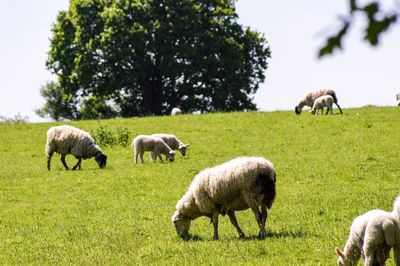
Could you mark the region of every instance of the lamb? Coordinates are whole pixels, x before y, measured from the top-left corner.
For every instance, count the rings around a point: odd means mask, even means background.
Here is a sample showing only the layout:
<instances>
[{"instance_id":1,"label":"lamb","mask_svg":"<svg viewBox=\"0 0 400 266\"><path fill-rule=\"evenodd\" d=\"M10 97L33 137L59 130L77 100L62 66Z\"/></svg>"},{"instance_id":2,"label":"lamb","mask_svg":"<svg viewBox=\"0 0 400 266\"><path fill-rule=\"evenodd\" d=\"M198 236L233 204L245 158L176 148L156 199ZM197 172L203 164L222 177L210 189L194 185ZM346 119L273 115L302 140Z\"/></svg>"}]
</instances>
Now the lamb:
<instances>
[{"instance_id":1,"label":"lamb","mask_svg":"<svg viewBox=\"0 0 400 266\"><path fill-rule=\"evenodd\" d=\"M145 151L151 151L152 162L155 162L157 157L159 157L160 161L163 162L161 154L167 155L166 156L171 162L174 161L175 152L160 138L144 135L139 135L133 140L132 145L134 151L135 163L138 164L138 155L142 163L144 163L143 159L143 155Z\"/></svg>"},{"instance_id":2,"label":"lamb","mask_svg":"<svg viewBox=\"0 0 400 266\"><path fill-rule=\"evenodd\" d=\"M310 112L315 115L318 114L319 110L322 110L322 114L323 112L323 108L327 106L327 110L326 114L330 113L331 115L332 113L332 108L333 102L334 100L332 96L328 95L324 95L322 96L321 96L314 101L314 104Z\"/></svg>"},{"instance_id":3,"label":"lamb","mask_svg":"<svg viewBox=\"0 0 400 266\"><path fill-rule=\"evenodd\" d=\"M400 266L400 197L397 197L394 203L392 212L388 212L381 210L372 210L355 218L350 229L350 234L343 251L336 247L336 254L339 256L337 262L340 265L356 265L362 253L364 261L364 265L385 265L385 262L389 256L390 250L393 247L396 266Z\"/></svg>"},{"instance_id":4,"label":"lamb","mask_svg":"<svg viewBox=\"0 0 400 266\"><path fill-rule=\"evenodd\" d=\"M176 107L174 107L171 112L172 117L173 116L180 115L182 114L182 110L180 108Z\"/></svg>"},{"instance_id":5,"label":"lamb","mask_svg":"<svg viewBox=\"0 0 400 266\"><path fill-rule=\"evenodd\" d=\"M319 90L312 91L308 93L304 96L304 97L298 104L295 108L295 110L296 114L300 115L301 112L303 107L306 106L313 107L314 103L315 100L321 96L325 95L329 95L333 97L333 101L335 104L339 109L342 114L343 112L339 105L338 106L336 94L333 90L327 89L321 89Z\"/></svg>"},{"instance_id":6,"label":"lamb","mask_svg":"<svg viewBox=\"0 0 400 266\"><path fill-rule=\"evenodd\" d=\"M234 212L251 208L254 214L260 230L259 235L260 239L266 237L265 225L267 218L267 208L270 209L275 198L276 192L276 176L273 164L269 161L261 157L239 157L220 165L210 168L205 169L195 176L188 190L176 205L176 210L172 217L172 222L174 223L177 234L183 239L190 239L189 230L191 221L202 216L206 216L210 218L214 228L213 240L218 240L218 215L228 215L232 224L236 229L242 239L245 235L239 226Z\"/></svg>"},{"instance_id":7,"label":"lamb","mask_svg":"<svg viewBox=\"0 0 400 266\"><path fill-rule=\"evenodd\" d=\"M55 126L50 128L47 132L47 140L45 148L45 152L47 156L47 168L50 170L51 159L55 151L56 152L61 154L61 161L67 171L69 168L65 160L66 155L71 154L75 156L78 160L77 164L71 169L73 170L80 169L82 159L86 159L94 157L100 168L104 168L106 166L107 156L103 154L100 148L95 144L93 139L88 132L82 130L72 126L64 125L60 126Z\"/></svg>"},{"instance_id":8,"label":"lamb","mask_svg":"<svg viewBox=\"0 0 400 266\"><path fill-rule=\"evenodd\" d=\"M183 157L184 156L186 155L187 146L188 148L189 144L185 144L181 141L174 135L161 133L157 133L159 134L152 134L151 136L160 138L173 150L179 150Z\"/></svg>"}]
</instances>

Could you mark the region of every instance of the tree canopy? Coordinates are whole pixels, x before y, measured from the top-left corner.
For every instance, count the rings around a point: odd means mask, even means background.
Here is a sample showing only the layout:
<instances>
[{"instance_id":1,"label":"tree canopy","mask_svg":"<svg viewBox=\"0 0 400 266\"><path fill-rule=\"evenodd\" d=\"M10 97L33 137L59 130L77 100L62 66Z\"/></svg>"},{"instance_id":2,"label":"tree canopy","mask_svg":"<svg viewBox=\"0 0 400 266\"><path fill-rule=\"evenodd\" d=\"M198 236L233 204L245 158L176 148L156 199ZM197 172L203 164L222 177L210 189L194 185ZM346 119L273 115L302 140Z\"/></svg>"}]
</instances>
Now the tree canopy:
<instances>
[{"instance_id":1,"label":"tree canopy","mask_svg":"<svg viewBox=\"0 0 400 266\"><path fill-rule=\"evenodd\" d=\"M88 115L91 119L98 114L122 117L166 114L177 105L187 112L200 111L200 112L250 110L256 109L253 99L254 94L264 80L270 50L263 35L248 28L244 28L238 23L233 1L227 0L71 0L69 10L60 12L52 29L51 46L47 62L47 68L58 76L58 91L73 109L65 109L72 114L59 113L59 117L48 114L54 118L80 119ZM42 114L46 114L46 108L42 108ZM44 94L48 104L52 104ZM101 108L91 111L96 106Z\"/></svg>"},{"instance_id":2,"label":"tree canopy","mask_svg":"<svg viewBox=\"0 0 400 266\"><path fill-rule=\"evenodd\" d=\"M383 8L383 1L376 1L368 2L365 4L361 4L356 0L348 0L349 8L349 13L341 17L341 25L338 32L327 38L326 42L319 50L319 57L322 57L326 55L331 54L338 49L342 49L342 44L343 40L351 26L357 18L357 14L360 14L366 18L366 25L364 31L364 40L373 46L379 45L379 40L381 35L390 28L390 26L397 22L397 18L399 14L400 9L398 4L388 8L389 7Z\"/></svg>"}]
</instances>

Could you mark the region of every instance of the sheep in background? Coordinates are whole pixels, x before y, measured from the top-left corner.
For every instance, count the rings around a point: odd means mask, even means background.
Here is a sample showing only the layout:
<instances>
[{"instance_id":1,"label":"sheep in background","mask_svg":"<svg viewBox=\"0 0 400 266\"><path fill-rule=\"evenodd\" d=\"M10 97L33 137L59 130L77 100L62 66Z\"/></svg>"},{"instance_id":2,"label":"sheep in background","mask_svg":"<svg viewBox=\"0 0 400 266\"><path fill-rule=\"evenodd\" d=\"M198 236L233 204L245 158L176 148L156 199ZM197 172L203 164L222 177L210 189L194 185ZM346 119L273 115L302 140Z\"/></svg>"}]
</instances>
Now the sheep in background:
<instances>
[{"instance_id":1,"label":"sheep in background","mask_svg":"<svg viewBox=\"0 0 400 266\"><path fill-rule=\"evenodd\" d=\"M174 161L175 152L160 138L144 135L139 135L133 140L132 145L134 151L135 163L138 164L138 155L142 163L144 163L143 159L143 155L146 150L151 152L152 161L155 162L157 157L163 162L161 154L167 155L166 156L170 161Z\"/></svg>"},{"instance_id":2,"label":"sheep in background","mask_svg":"<svg viewBox=\"0 0 400 266\"><path fill-rule=\"evenodd\" d=\"M400 106L400 93L399 91L396 95L396 99L398 102L398 106Z\"/></svg>"},{"instance_id":3,"label":"sheep in background","mask_svg":"<svg viewBox=\"0 0 400 266\"><path fill-rule=\"evenodd\" d=\"M173 116L180 115L182 114L182 110L180 108L176 107L174 107L171 112L172 117Z\"/></svg>"},{"instance_id":4,"label":"sheep in background","mask_svg":"<svg viewBox=\"0 0 400 266\"><path fill-rule=\"evenodd\" d=\"M321 96L325 95L329 95L333 97L333 101L335 104L339 109L341 113L343 113L342 109L340 107L337 102L337 99L336 94L333 90L327 89L320 89L322 90L317 90L307 93L304 97L298 104L295 108L295 112L299 115L301 112L303 107L306 106L312 107L314 105L314 101Z\"/></svg>"},{"instance_id":5,"label":"sheep in background","mask_svg":"<svg viewBox=\"0 0 400 266\"><path fill-rule=\"evenodd\" d=\"M187 146L188 148L189 144L185 144L181 141L174 135L170 134L158 133L156 134L152 134L151 136L160 138L173 150L179 150L183 157L184 156L186 155Z\"/></svg>"},{"instance_id":6,"label":"sheep in background","mask_svg":"<svg viewBox=\"0 0 400 266\"><path fill-rule=\"evenodd\" d=\"M325 95L318 98L314 101L314 104L310 112L315 115L318 114L319 110L322 110L322 114L323 112L323 108L327 106L327 110L326 114L330 113L331 115L332 113L333 105L333 101L334 101L333 97L329 95Z\"/></svg>"},{"instance_id":7,"label":"sheep in background","mask_svg":"<svg viewBox=\"0 0 400 266\"><path fill-rule=\"evenodd\" d=\"M392 212L388 212L381 210L372 210L355 218L350 229L350 235L342 252L337 246L335 250L338 256L338 265L356 265L362 253L364 261L364 265L385 265L385 262L389 256L390 250L393 246L394 252L395 262L397 266L400 265L400 197L397 197L394 203Z\"/></svg>"},{"instance_id":8,"label":"sheep in background","mask_svg":"<svg viewBox=\"0 0 400 266\"><path fill-rule=\"evenodd\" d=\"M259 235L260 239L266 237L265 225L267 218L267 209L271 208L276 192L276 176L274 167L272 163L261 157L240 157L217 166L205 169L195 176L188 190L178 202L176 206L176 210L172 217L173 222L177 233L182 239L189 239L189 230L191 221L201 216L206 216L210 218L214 228L214 234L213 239L218 239L218 214L228 214L231 222L236 229L240 237L244 237L244 233L239 226L234 212L251 208L254 214L260 230Z\"/></svg>"},{"instance_id":9,"label":"sheep in background","mask_svg":"<svg viewBox=\"0 0 400 266\"><path fill-rule=\"evenodd\" d=\"M65 160L66 155L71 154L75 156L78 160L77 164L71 169L75 170L81 167L81 163L82 159L86 159L94 157L96 161L100 168L104 168L106 166L107 156L103 154L101 150L98 146L94 144L94 140L89 133L80 129L71 126L65 125L60 126L55 126L50 128L47 132L47 140L45 148L45 152L47 156L47 167L49 171L50 169L51 159L54 152L61 153L61 160L66 170L69 170Z\"/></svg>"}]
</instances>

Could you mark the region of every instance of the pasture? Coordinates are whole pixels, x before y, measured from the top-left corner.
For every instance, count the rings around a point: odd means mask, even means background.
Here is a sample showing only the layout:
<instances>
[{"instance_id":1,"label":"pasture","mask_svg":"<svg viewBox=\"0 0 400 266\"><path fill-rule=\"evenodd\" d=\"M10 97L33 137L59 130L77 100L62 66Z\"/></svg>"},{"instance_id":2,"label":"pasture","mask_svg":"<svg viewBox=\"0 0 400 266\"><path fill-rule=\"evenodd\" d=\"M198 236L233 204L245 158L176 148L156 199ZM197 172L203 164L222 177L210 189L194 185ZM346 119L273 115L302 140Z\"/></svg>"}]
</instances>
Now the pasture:
<instances>
[{"instance_id":1,"label":"pasture","mask_svg":"<svg viewBox=\"0 0 400 266\"><path fill-rule=\"evenodd\" d=\"M194 115L184 115L173 117L155 117L73 122L66 123L88 131L105 125L110 128L125 127L130 131L130 142L136 135L162 132L176 134L183 142L191 144L184 159L178 152L174 162L152 163L148 152L144 157L146 163L135 165L133 161L133 149L129 146L101 147L108 156L107 168L99 169L94 159L82 161L82 170L65 172L58 156L53 156L51 172L47 170L44 149L47 128L61 123L29 124L0 124L0 264L164 264L171 265L188 264L229 265L236 264L259 265L334 265L336 261L335 246L343 247L348 236L349 228L354 217L368 210L376 208L391 210L395 196L400 194L400 109L396 107L369 107L346 109L341 116L336 108L332 116L313 116L305 111L298 117L293 111L277 112L258 112ZM193 177L202 169L222 163L236 156L264 156L273 162L277 171L277 196L268 217L266 226L268 237L262 240L257 239L258 227L251 210L237 212L238 221L246 235L246 239L239 239L236 231L227 217L220 217L220 241L212 241L212 226L208 218L199 218L192 222L190 232L196 238L185 242L178 238L170 219L175 210L175 204L186 191ZM66 162L71 166L77 161L69 154ZM394 265L392 253L388 265Z\"/></svg>"}]
</instances>

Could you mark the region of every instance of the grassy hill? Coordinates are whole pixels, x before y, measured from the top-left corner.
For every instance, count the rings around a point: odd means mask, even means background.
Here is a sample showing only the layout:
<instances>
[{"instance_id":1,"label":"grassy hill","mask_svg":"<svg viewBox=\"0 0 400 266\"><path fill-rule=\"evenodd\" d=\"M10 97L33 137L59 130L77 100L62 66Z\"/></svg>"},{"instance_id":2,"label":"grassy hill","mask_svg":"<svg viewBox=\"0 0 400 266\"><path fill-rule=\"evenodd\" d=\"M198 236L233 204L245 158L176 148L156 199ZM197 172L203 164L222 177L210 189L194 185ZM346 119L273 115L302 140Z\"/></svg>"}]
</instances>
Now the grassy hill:
<instances>
[{"instance_id":1,"label":"grassy hill","mask_svg":"<svg viewBox=\"0 0 400 266\"><path fill-rule=\"evenodd\" d=\"M59 123L42 124L0 125L0 264L217 264L318 265L335 265L334 246L344 247L350 225L355 216L374 208L391 210L395 196L400 193L400 148L400 109L396 107L345 109L345 115L312 116L305 112L300 117L291 112L258 112L157 117L75 122L67 123L89 131L94 131L102 125L112 129L123 127L128 129L132 140L135 135L163 132L176 134L183 141L191 144L186 159L178 154L174 163L151 163L150 154L145 154L145 164L134 165L132 148L119 146L101 148L109 156L107 168L100 170L93 159L82 161L82 171L64 171L58 156L53 157L51 171L47 171L44 150L47 128ZM186 190L192 179L200 170L243 155L263 156L273 162L277 170L277 197L269 214L267 224L268 238L257 240L258 228L251 210L237 212L238 220L247 237L241 240L226 216L220 219L220 241L212 241L212 226L207 218L200 218L192 222L190 233L197 239L185 242L177 237L170 219L176 204ZM76 162L72 156L67 156L67 163L71 166ZM392 254L388 265L394 265Z\"/></svg>"}]
</instances>

